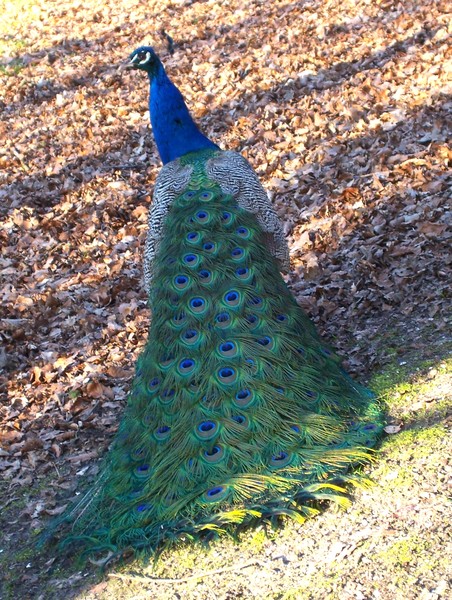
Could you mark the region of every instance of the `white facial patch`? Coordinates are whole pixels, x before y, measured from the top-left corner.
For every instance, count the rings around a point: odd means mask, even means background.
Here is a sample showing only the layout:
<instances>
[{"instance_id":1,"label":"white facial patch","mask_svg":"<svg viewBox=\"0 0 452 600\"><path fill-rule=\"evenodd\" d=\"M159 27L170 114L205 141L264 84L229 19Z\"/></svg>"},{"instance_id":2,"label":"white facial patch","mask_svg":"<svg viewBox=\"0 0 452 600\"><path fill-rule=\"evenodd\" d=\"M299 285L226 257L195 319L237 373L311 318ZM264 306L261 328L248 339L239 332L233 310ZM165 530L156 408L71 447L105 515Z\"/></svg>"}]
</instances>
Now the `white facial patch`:
<instances>
[{"instance_id":1,"label":"white facial patch","mask_svg":"<svg viewBox=\"0 0 452 600\"><path fill-rule=\"evenodd\" d=\"M145 59L141 60L138 64L142 65L147 63L149 60L151 56L150 52L146 52L146 56Z\"/></svg>"}]
</instances>

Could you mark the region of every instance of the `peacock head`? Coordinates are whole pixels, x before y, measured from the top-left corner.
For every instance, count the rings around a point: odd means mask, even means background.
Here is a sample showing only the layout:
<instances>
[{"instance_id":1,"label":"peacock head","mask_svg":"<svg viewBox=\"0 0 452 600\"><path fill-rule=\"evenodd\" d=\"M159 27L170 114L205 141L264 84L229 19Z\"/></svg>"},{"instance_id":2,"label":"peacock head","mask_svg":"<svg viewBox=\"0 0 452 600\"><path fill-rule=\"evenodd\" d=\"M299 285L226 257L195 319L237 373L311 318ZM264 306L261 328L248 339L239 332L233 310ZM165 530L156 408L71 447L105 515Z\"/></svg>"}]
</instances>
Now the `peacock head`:
<instances>
[{"instance_id":1,"label":"peacock head","mask_svg":"<svg viewBox=\"0 0 452 600\"><path fill-rule=\"evenodd\" d=\"M143 70L147 72L151 75L155 75L161 65L161 63L153 48L149 46L138 47L130 56L128 66L131 68Z\"/></svg>"}]
</instances>

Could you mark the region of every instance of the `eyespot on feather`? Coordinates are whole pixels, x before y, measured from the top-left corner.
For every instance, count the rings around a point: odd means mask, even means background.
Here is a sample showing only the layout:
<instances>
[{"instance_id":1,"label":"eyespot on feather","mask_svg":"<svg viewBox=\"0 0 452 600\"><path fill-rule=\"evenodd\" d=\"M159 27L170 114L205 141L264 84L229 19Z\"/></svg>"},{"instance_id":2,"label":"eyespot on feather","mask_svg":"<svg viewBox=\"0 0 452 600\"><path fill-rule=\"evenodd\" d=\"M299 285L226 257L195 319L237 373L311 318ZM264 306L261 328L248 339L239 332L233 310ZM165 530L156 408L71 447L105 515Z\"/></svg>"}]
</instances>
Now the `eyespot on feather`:
<instances>
[{"instance_id":1,"label":"eyespot on feather","mask_svg":"<svg viewBox=\"0 0 452 600\"><path fill-rule=\"evenodd\" d=\"M196 435L199 439L204 440L208 440L212 439L217 435L219 428L218 424L213 421L208 420L200 423L196 428Z\"/></svg>"},{"instance_id":2,"label":"eyespot on feather","mask_svg":"<svg viewBox=\"0 0 452 600\"><path fill-rule=\"evenodd\" d=\"M139 479L144 479L148 478L151 474L151 469L149 464L141 464L136 467L133 472L135 476Z\"/></svg>"},{"instance_id":3,"label":"eyespot on feather","mask_svg":"<svg viewBox=\"0 0 452 600\"><path fill-rule=\"evenodd\" d=\"M236 234L240 237L244 239L249 239L251 233L249 229L243 226L236 228Z\"/></svg>"},{"instance_id":4,"label":"eyespot on feather","mask_svg":"<svg viewBox=\"0 0 452 600\"><path fill-rule=\"evenodd\" d=\"M153 505L149 503L142 503L144 504L139 504L136 508L137 512L143 512L148 511L152 509Z\"/></svg>"},{"instance_id":5,"label":"eyespot on feather","mask_svg":"<svg viewBox=\"0 0 452 600\"><path fill-rule=\"evenodd\" d=\"M164 425L166 426L161 426L155 431L154 436L158 441L162 441L168 439L170 435L171 431L171 427Z\"/></svg>"},{"instance_id":6,"label":"eyespot on feather","mask_svg":"<svg viewBox=\"0 0 452 600\"><path fill-rule=\"evenodd\" d=\"M235 270L235 273L236 277L243 281L248 281L252 278L252 274L249 268L245 267L240 267Z\"/></svg>"},{"instance_id":7,"label":"eyespot on feather","mask_svg":"<svg viewBox=\"0 0 452 600\"><path fill-rule=\"evenodd\" d=\"M225 304L231 307L235 307L239 305L241 300L241 297L239 292L235 290L232 290L224 294L223 300L224 299Z\"/></svg>"},{"instance_id":8,"label":"eyespot on feather","mask_svg":"<svg viewBox=\"0 0 452 600\"><path fill-rule=\"evenodd\" d=\"M272 457L268 465L273 468L283 468L289 465L293 458L292 454L285 451L282 451Z\"/></svg>"},{"instance_id":9,"label":"eyespot on feather","mask_svg":"<svg viewBox=\"0 0 452 600\"><path fill-rule=\"evenodd\" d=\"M224 211L221 216L221 221L223 225L227 225L231 224L233 220L233 216L230 212L226 211Z\"/></svg>"},{"instance_id":10,"label":"eyespot on feather","mask_svg":"<svg viewBox=\"0 0 452 600\"><path fill-rule=\"evenodd\" d=\"M202 249L209 253L214 253L216 250L216 244L213 242L205 242L202 247L204 248Z\"/></svg>"},{"instance_id":11,"label":"eyespot on feather","mask_svg":"<svg viewBox=\"0 0 452 600\"><path fill-rule=\"evenodd\" d=\"M263 308L264 304L262 297L258 296L252 296L248 301L248 305L252 307L256 310L260 310Z\"/></svg>"},{"instance_id":12,"label":"eyespot on feather","mask_svg":"<svg viewBox=\"0 0 452 600\"><path fill-rule=\"evenodd\" d=\"M210 220L210 215L208 211L204 210L201 210L196 213L194 218L198 223L203 224L207 224Z\"/></svg>"},{"instance_id":13,"label":"eyespot on feather","mask_svg":"<svg viewBox=\"0 0 452 600\"><path fill-rule=\"evenodd\" d=\"M213 502L218 502L226 499L230 495L230 490L228 486L218 485L206 491L203 495L203 500L210 503Z\"/></svg>"},{"instance_id":14,"label":"eyespot on feather","mask_svg":"<svg viewBox=\"0 0 452 600\"><path fill-rule=\"evenodd\" d=\"M218 350L220 355L226 357L232 357L236 356L238 351L235 343L231 341L225 341L227 342L223 342L219 345Z\"/></svg>"},{"instance_id":15,"label":"eyespot on feather","mask_svg":"<svg viewBox=\"0 0 452 600\"><path fill-rule=\"evenodd\" d=\"M198 393L199 391L199 383L195 380L191 380L193 381L190 381L188 388L190 392L194 393Z\"/></svg>"},{"instance_id":16,"label":"eyespot on feather","mask_svg":"<svg viewBox=\"0 0 452 600\"><path fill-rule=\"evenodd\" d=\"M209 463L214 464L220 462L223 458L225 453L223 447L216 445L209 451L204 451L203 456L204 460Z\"/></svg>"},{"instance_id":17,"label":"eyespot on feather","mask_svg":"<svg viewBox=\"0 0 452 600\"><path fill-rule=\"evenodd\" d=\"M276 316L276 320L280 322L286 322L288 319L287 315L283 314L279 314Z\"/></svg>"},{"instance_id":18,"label":"eyespot on feather","mask_svg":"<svg viewBox=\"0 0 452 600\"><path fill-rule=\"evenodd\" d=\"M173 389L167 389L163 390L159 397L160 402L165 405L169 404L172 402L175 395L175 390Z\"/></svg>"},{"instance_id":19,"label":"eyespot on feather","mask_svg":"<svg viewBox=\"0 0 452 600\"><path fill-rule=\"evenodd\" d=\"M189 358L185 358L179 362L178 369L179 373L182 375L187 375L191 373L195 370L196 364L194 360Z\"/></svg>"},{"instance_id":20,"label":"eyespot on feather","mask_svg":"<svg viewBox=\"0 0 452 600\"><path fill-rule=\"evenodd\" d=\"M176 289L181 290L187 289L190 285L190 279L188 276L184 275L179 275L175 277L173 281L176 288Z\"/></svg>"},{"instance_id":21,"label":"eyespot on feather","mask_svg":"<svg viewBox=\"0 0 452 600\"><path fill-rule=\"evenodd\" d=\"M162 369L166 371L167 370L172 366L175 360L174 356L170 355L167 355L162 357L159 363L159 365Z\"/></svg>"},{"instance_id":22,"label":"eyespot on feather","mask_svg":"<svg viewBox=\"0 0 452 600\"><path fill-rule=\"evenodd\" d=\"M175 313L172 319L172 325L178 327L182 327L184 324L186 319L186 315L184 311L180 311L180 312Z\"/></svg>"},{"instance_id":23,"label":"eyespot on feather","mask_svg":"<svg viewBox=\"0 0 452 600\"><path fill-rule=\"evenodd\" d=\"M255 329L260 325L260 321L258 316L254 314L249 314L245 317L248 324L248 327L251 331Z\"/></svg>"},{"instance_id":24,"label":"eyespot on feather","mask_svg":"<svg viewBox=\"0 0 452 600\"><path fill-rule=\"evenodd\" d=\"M189 305L190 311L195 314L200 314L204 313L207 309L207 303L205 299L200 297L195 297L190 300Z\"/></svg>"},{"instance_id":25,"label":"eyespot on feather","mask_svg":"<svg viewBox=\"0 0 452 600\"><path fill-rule=\"evenodd\" d=\"M241 408L246 408L250 406L254 403L255 397L253 392L249 388L245 388L240 390L235 394L234 403L237 406Z\"/></svg>"},{"instance_id":26,"label":"eyespot on feather","mask_svg":"<svg viewBox=\"0 0 452 600\"><path fill-rule=\"evenodd\" d=\"M221 383L227 384L231 384L235 382L237 378L237 373L234 368L228 367L223 367L219 369L217 373L218 379Z\"/></svg>"},{"instance_id":27,"label":"eyespot on feather","mask_svg":"<svg viewBox=\"0 0 452 600\"><path fill-rule=\"evenodd\" d=\"M131 454L131 459L134 460L142 460L143 457L145 453L145 449L143 447L139 447L139 448L134 449Z\"/></svg>"},{"instance_id":28,"label":"eyespot on feather","mask_svg":"<svg viewBox=\"0 0 452 600\"><path fill-rule=\"evenodd\" d=\"M245 256L245 251L243 248L239 247L235 247L231 252L231 256L234 261L238 262L243 260Z\"/></svg>"},{"instance_id":29,"label":"eyespot on feather","mask_svg":"<svg viewBox=\"0 0 452 600\"><path fill-rule=\"evenodd\" d=\"M196 244L200 239L201 236L200 236L199 232L190 232L186 235L186 239L189 243L194 244Z\"/></svg>"},{"instance_id":30,"label":"eyespot on feather","mask_svg":"<svg viewBox=\"0 0 452 600\"><path fill-rule=\"evenodd\" d=\"M145 412L142 418L142 422L145 427L148 427L153 423L155 418L153 413L148 411L149 412Z\"/></svg>"},{"instance_id":31,"label":"eyespot on feather","mask_svg":"<svg viewBox=\"0 0 452 600\"><path fill-rule=\"evenodd\" d=\"M214 196L213 192L209 191L202 191L199 196L201 200L206 202L211 201Z\"/></svg>"},{"instance_id":32,"label":"eyespot on feather","mask_svg":"<svg viewBox=\"0 0 452 600\"><path fill-rule=\"evenodd\" d=\"M257 339L258 344L268 350L272 350L274 347L274 339L269 336L265 336Z\"/></svg>"},{"instance_id":33,"label":"eyespot on feather","mask_svg":"<svg viewBox=\"0 0 452 600\"><path fill-rule=\"evenodd\" d=\"M182 342L186 345L191 346L196 344L199 340L200 336L198 331L194 329L189 329L184 332L181 333L180 338Z\"/></svg>"},{"instance_id":34,"label":"eyespot on feather","mask_svg":"<svg viewBox=\"0 0 452 600\"><path fill-rule=\"evenodd\" d=\"M212 274L209 270L205 269L201 269L198 273L199 278L202 284L210 284L213 278Z\"/></svg>"},{"instance_id":35,"label":"eyespot on feather","mask_svg":"<svg viewBox=\"0 0 452 600\"><path fill-rule=\"evenodd\" d=\"M154 393L158 390L160 382L160 379L157 377L155 377L151 379L148 384L148 390L150 393Z\"/></svg>"},{"instance_id":36,"label":"eyespot on feather","mask_svg":"<svg viewBox=\"0 0 452 600\"><path fill-rule=\"evenodd\" d=\"M229 313L225 311L222 312L216 315L215 320L215 324L217 328L224 329L230 327L231 323L231 317Z\"/></svg>"},{"instance_id":37,"label":"eyespot on feather","mask_svg":"<svg viewBox=\"0 0 452 600\"><path fill-rule=\"evenodd\" d=\"M236 414L231 417L236 423L244 427L244 428L248 428L250 423L248 418L246 415L240 414Z\"/></svg>"},{"instance_id":38,"label":"eyespot on feather","mask_svg":"<svg viewBox=\"0 0 452 600\"><path fill-rule=\"evenodd\" d=\"M200 260L200 257L195 254L191 253L183 256L183 261L187 266L191 268L195 267L199 264Z\"/></svg>"}]
</instances>

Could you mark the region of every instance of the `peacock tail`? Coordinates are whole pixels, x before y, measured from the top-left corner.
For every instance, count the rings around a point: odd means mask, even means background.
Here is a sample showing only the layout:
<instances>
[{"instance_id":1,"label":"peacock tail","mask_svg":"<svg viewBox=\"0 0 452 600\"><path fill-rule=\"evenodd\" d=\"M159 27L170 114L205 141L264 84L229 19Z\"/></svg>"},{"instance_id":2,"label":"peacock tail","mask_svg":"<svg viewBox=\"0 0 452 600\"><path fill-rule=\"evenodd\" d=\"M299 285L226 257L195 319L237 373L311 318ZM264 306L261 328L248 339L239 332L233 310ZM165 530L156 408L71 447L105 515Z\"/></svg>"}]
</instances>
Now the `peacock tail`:
<instances>
[{"instance_id":1,"label":"peacock tail","mask_svg":"<svg viewBox=\"0 0 452 600\"><path fill-rule=\"evenodd\" d=\"M381 410L374 396L344 373L339 360L318 335L288 289L279 271L287 267L288 254L279 222L252 169L240 155L219 150L216 146L204 146L167 161L159 176L154 196L145 261L152 317L148 340L139 360L127 407L96 486L63 518L73 524L69 541L82 540L88 554L105 550L116 553L129 549L148 555L179 540L194 539L230 531L258 520L273 522L286 515L300 521L316 513L326 499L347 506L349 485L367 485L367 479L349 468L368 462L383 425Z\"/></svg>"}]
</instances>

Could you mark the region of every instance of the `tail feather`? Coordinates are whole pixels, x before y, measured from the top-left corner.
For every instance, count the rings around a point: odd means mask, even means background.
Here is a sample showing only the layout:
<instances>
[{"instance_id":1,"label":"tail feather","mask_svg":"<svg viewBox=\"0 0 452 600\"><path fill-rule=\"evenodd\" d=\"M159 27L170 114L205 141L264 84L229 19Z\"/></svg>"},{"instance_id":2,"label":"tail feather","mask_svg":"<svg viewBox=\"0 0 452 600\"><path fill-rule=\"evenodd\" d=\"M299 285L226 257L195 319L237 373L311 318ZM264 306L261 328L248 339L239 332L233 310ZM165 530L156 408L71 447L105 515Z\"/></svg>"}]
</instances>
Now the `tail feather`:
<instances>
[{"instance_id":1,"label":"tail feather","mask_svg":"<svg viewBox=\"0 0 452 600\"><path fill-rule=\"evenodd\" d=\"M176 541L223 533L262 519L272 522L283 516L301 521L315 514L326 500L345 506L349 504L348 488L369 485L365 476L347 474L350 468L372 460L374 447L383 426L380 406L369 391L352 381L341 369L339 360L322 341L287 289L274 260L265 248L265 239L254 216L238 206L217 184L198 175L187 190L176 198L166 218L160 245L154 261L153 286L150 292L152 322L147 343L138 363L129 403L113 445L106 458L99 483L63 518L72 522L72 537L87 546L87 552L134 550L150 554Z\"/></svg>"}]
</instances>

